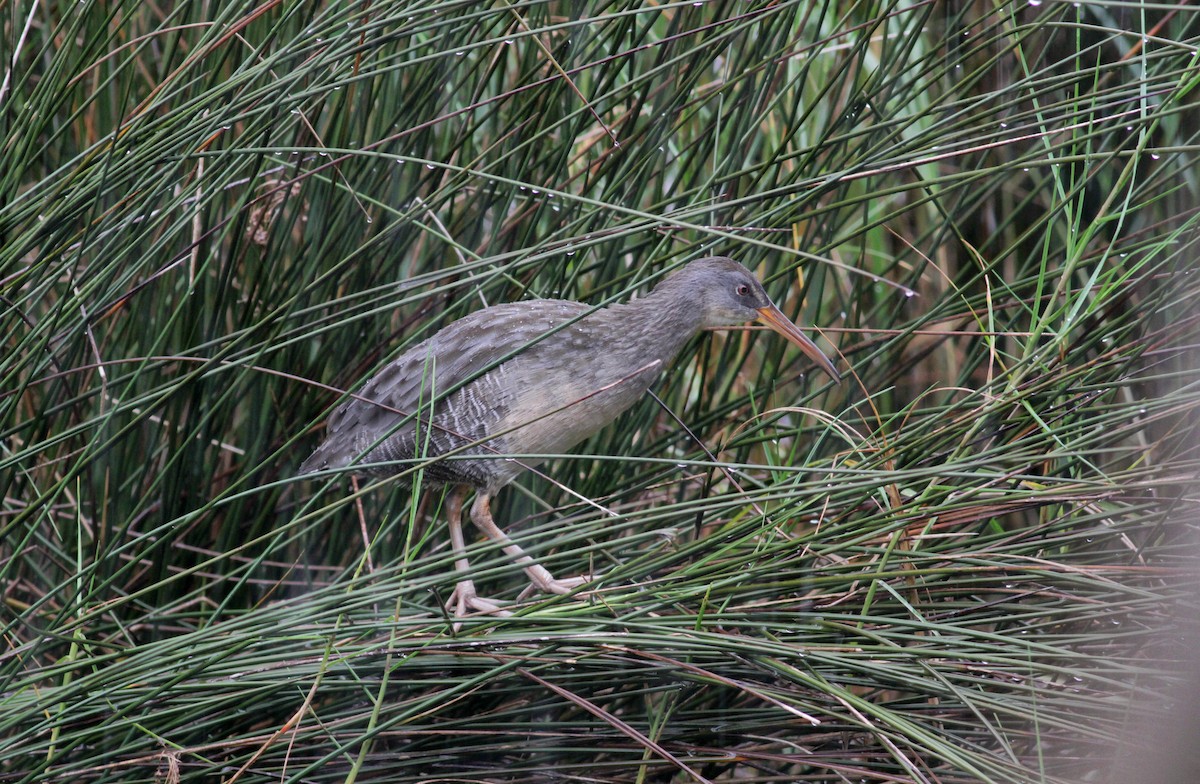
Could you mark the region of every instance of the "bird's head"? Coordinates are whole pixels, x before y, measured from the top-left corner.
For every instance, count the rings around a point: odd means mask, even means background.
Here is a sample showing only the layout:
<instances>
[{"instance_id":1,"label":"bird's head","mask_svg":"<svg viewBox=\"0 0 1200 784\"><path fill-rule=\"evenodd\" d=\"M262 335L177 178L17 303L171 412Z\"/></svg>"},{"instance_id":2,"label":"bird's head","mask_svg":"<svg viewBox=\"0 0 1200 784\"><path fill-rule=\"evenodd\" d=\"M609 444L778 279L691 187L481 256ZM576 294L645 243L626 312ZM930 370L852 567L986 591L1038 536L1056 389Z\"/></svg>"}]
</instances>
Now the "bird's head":
<instances>
[{"instance_id":1,"label":"bird's head","mask_svg":"<svg viewBox=\"0 0 1200 784\"><path fill-rule=\"evenodd\" d=\"M692 262L665 282L690 292L690 300L701 309L701 323L706 327L732 326L754 321L764 324L785 337L800 348L803 352L836 381L840 381L840 376L831 362L810 339L777 308L755 276L740 263L726 257L711 257Z\"/></svg>"}]
</instances>

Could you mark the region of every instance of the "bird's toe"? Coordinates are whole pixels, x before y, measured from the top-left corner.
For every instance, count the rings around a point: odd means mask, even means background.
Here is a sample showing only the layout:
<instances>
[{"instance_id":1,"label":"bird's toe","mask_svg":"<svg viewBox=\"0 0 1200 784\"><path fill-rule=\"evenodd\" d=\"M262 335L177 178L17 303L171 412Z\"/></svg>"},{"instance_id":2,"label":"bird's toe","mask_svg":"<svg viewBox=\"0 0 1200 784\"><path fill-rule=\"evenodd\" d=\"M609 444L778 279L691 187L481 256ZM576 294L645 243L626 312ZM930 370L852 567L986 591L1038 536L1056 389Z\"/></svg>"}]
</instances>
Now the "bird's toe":
<instances>
[{"instance_id":1,"label":"bird's toe","mask_svg":"<svg viewBox=\"0 0 1200 784\"><path fill-rule=\"evenodd\" d=\"M462 580L457 583L454 590L446 604L446 609L452 612L456 618L462 618L475 613L503 616L510 616L511 612L505 610L501 604L495 601L478 596L472 580Z\"/></svg>"},{"instance_id":2,"label":"bird's toe","mask_svg":"<svg viewBox=\"0 0 1200 784\"><path fill-rule=\"evenodd\" d=\"M561 595L572 594L580 598L589 591L577 591L580 587L588 585L597 579L597 575L582 575L568 578L552 578L537 580L531 580L531 584L518 596L518 600L522 600L538 592Z\"/></svg>"}]
</instances>

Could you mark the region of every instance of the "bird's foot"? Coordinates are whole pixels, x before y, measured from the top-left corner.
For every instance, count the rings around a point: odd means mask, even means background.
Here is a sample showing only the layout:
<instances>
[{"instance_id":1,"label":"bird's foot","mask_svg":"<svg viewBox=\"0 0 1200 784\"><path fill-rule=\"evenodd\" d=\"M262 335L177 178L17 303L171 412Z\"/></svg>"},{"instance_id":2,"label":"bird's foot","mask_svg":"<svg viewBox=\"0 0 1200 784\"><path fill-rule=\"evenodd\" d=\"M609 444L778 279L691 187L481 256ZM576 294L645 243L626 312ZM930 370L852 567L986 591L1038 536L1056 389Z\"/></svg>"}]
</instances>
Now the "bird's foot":
<instances>
[{"instance_id":1,"label":"bird's foot","mask_svg":"<svg viewBox=\"0 0 1200 784\"><path fill-rule=\"evenodd\" d=\"M574 593L579 596L588 592L578 592L577 589L595 581L596 575L583 575L566 578L554 578L546 569L540 569L540 572L529 571L530 584L518 597L519 601L527 598L537 592L565 595Z\"/></svg>"},{"instance_id":2,"label":"bird's foot","mask_svg":"<svg viewBox=\"0 0 1200 784\"><path fill-rule=\"evenodd\" d=\"M504 609L498 602L478 596L472 580L461 580L456 584L455 588L446 604L446 609L453 612L454 616L460 619L474 613L502 616L511 616L512 613ZM453 629L457 632L461 624L456 622Z\"/></svg>"}]
</instances>

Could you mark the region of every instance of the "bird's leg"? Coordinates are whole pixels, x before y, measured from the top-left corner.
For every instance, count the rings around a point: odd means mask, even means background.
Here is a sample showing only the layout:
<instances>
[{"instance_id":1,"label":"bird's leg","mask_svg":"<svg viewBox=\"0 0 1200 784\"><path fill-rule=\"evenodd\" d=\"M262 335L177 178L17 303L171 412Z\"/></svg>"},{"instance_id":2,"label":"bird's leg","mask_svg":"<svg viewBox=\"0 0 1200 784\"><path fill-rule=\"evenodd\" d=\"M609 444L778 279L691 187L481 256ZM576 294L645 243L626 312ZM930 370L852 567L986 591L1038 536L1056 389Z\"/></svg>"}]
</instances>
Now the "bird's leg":
<instances>
[{"instance_id":1,"label":"bird's leg","mask_svg":"<svg viewBox=\"0 0 1200 784\"><path fill-rule=\"evenodd\" d=\"M472 610L488 614L511 615L498 604L478 596L473 582L469 577L470 569L461 524L463 503L470 488L466 485L461 485L454 488L448 496L446 501L448 512L451 543L455 558L455 569L459 579L446 608L452 610L457 618L462 618Z\"/></svg>"},{"instance_id":2,"label":"bird's leg","mask_svg":"<svg viewBox=\"0 0 1200 784\"><path fill-rule=\"evenodd\" d=\"M489 537L500 544L503 550L521 566L529 578L533 586L545 593L568 594L580 586L590 582L592 578L588 576L558 579L524 552L522 548L511 539L495 524L490 511L490 495L480 491L476 497L471 509L471 520Z\"/></svg>"}]
</instances>

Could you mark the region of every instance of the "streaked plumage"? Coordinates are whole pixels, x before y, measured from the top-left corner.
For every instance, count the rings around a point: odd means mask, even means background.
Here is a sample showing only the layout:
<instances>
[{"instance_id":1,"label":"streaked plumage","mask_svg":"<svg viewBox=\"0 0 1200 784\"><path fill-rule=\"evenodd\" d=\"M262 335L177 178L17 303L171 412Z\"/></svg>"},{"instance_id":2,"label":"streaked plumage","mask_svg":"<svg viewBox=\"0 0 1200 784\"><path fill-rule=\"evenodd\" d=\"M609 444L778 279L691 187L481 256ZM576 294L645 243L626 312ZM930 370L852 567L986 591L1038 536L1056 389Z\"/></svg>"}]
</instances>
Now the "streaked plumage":
<instances>
[{"instance_id":1,"label":"streaked plumage","mask_svg":"<svg viewBox=\"0 0 1200 784\"><path fill-rule=\"evenodd\" d=\"M404 469L413 458L431 459L455 450L471 459L444 459L425 464L426 481L458 485L451 501L451 531L462 572L467 570L458 514L467 487L478 490L471 517L489 535L501 542L542 590L564 593L580 584L580 580L556 581L496 527L487 508L490 496L540 459L533 457L501 460L495 456L559 454L590 436L638 401L685 344L702 329L760 320L791 339L836 380L837 374L829 360L773 306L758 281L742 265L723 257L696 260L663 281L646 297L596 310L576 301L536 300L491 306L458 320L395 359L331 414L326 439L300 468L300 473L347 468L358 474L387 475ZM478 597L462 573L454 609L460 616L470 609L500 613L499 605Z\"/></svg>"}]
</instances>

